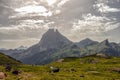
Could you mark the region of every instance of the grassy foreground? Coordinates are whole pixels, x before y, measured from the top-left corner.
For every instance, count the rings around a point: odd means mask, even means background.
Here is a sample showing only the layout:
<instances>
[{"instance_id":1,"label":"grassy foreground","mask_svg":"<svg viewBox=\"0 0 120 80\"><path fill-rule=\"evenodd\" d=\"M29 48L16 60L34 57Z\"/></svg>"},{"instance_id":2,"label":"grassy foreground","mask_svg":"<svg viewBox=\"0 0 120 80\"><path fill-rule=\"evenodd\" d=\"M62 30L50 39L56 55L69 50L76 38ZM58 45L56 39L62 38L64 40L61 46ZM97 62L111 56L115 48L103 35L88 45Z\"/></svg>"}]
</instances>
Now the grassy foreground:
<instances>
[{"instance_id":1,"label":"grassy foreground","mask_svg":"<svg viewBox=\"0 0 120 80\"><path fill-rule=\"evenodd\" d=\"M120 80L120 58L104 58L89 56L91 57L79 58L67 58L60 62L54 62L50 64L44 66L34 65L36 66L30 65L25 65L13 66L13 69L21 71L19 75L14 75L10 72L7 72L5 71L3 66L0 66L0 70L4 70L4 71L7 75L7 76L6 80ZM50 66L56 67L60 68L60 72L56 73L51 72Z\"/></svg>"}]
</instances>

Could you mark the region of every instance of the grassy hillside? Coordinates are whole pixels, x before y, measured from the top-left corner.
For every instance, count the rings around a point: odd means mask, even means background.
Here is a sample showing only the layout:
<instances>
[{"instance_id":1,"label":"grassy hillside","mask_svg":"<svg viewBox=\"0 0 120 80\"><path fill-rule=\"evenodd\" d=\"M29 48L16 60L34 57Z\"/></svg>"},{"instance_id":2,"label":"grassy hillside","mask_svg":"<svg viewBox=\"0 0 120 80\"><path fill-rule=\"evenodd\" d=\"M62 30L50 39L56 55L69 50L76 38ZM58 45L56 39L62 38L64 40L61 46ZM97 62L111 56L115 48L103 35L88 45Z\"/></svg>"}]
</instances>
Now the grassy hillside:
<instances>
[{"instance_id":1,"label":"grassy hillside","mask_svg":"<svg viewBox=\"0 0 120 80\"><path fill-rule=\"evenodd\" d=\"M8 56L3 54L4 53L0 53L0 65L11 64L11 65L14 64L20 64L20 62Z\"/></svg>"},{"instance_id":2,"label":"grassy hillside","mask_svg":"<svg viewBox=\"0 0 120 80\"><path fill-rule=\"evenodd\" d=\"M120 80L120 58L113 57L109 58L103 58L92 56L88 56L90 57L80 58L66 58L64 59L60 62L54 62L50 64L42 66L25 65L21 65L15 68L20 71L20 74L17 76L16 76L12 74L10 73L12 72L6 72L8 76L7 79L8 80ZM51 72L50 66L56 67L60 68L60 72L56 73ZM0 69L4 69L4 67L0 67Z\"/></svg>"}]
</instances>

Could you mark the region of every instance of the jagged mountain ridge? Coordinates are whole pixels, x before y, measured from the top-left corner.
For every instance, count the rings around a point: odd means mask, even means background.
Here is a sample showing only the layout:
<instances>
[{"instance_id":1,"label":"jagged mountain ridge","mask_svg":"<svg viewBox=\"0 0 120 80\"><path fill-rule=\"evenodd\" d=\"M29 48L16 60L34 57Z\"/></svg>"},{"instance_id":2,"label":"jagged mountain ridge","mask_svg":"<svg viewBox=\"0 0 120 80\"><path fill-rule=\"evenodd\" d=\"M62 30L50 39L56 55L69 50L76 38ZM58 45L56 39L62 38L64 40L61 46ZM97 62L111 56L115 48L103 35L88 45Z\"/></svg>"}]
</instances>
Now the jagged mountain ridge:
<instances>
[{"instance_id":1,"label":"jagged mountain ridge","mask_svg":"<svg viewBox=\"0 0 120 80\"><path fill-rule=\"evenodd\" d=\"M110 43L108 40L108 39L105 40L99 43L93 45L89 45L82 48L73 48L65 50L59 53L60 54L62 54L60 56L64 57L62 58L67 57L80 57L87 56L95 54L105 54L105 55L117 57L120 56L120 46L118 44L114 43Z\"/></svg>"},{"instance_id":2,"label":"jagged mountain ridge","mask_svg":"<svg viewBox=\"0 0 120 80\"><path fill-rule=\"evenodd\" d=\"M56 48L60 48L71 43L73 43L61 34L59 32L57 29L49 29L43 36L39 43L40 47L48 49L53 48L53 49Z\"/></svg>"},{"instance_id":3,"label":"jagged mountain ridge","mask_svg":"<svg viewBox=\"0 0 120 80\"><path fill-rule=\"evenodd\" d=\"M20 55L18 59L25 63L34 64L39 64L37 63L41 64L45 63L43 62L47 63L52 61L48 59L50 59L50 55L53 55L54 53L59 51L73 44L73 43L61 34L60 34L58 30L53 29L49 29L45 34L44 33L39 43L35 45L33 45L33 46L29 48L21 54Z\"/></svg>"},{"instance_id":4,"label":"jagged mountain ridge","mask_svg":"<svg viewBox=\"0 0 120 80\"><path fill-rule=\"evenodd\" d=\"M88 38L85 39L81 41L76 43L77 46L81 48L91 45L94 45L98 43L97 41L94 41Z\"/></svg>"},{"instance_id":5,"label":"jagged mountain ridge","mask_svg":"<svg viewBox=\"0 0 120 80\"><path fill-rule=\"evenodd\" d=\"M119 56L119 50L115 49L120 47L115 44L113 46L113 42L112 44L107 40L104 41L100 43L96 41L92 41L92 40L88 38L79 42L80 43L73 43L66 38L60 34L58 30L51 29L47 31L43 36L39 43L35 45L28 49L28 51L25 53L29 56L24 58L22 57L21 59L23 62L31 64L44 64L49 63L55 60L66 57L78 57L90 55L98 53L102 53L106 54L110 56ZM27 53L28 52L29 52L31 53Z\"/></svg>"},{"instance_id":6,"label":"jagged mountain ridge","mask_svg":"<svg viewBox=\"0 0 120 80\"><path fill-rule=\"evenodd\" d=\"M23 63L32 64L45 64L49 63L53 61L55 61L61 58L70 57L81 57L95 54L99 54L100 53L105 54L111 56L120 56L120 45L119 45L116 43L111 43L107 40L109 39L103 40L105 41L98 43L100 42L94 41L88 38L81 41L77 43L74 43L72 42L64 36L57 30L53 29L49 29L42 37L39 43L32 46L26 50L25 50L20 53L15 55L15 53L11 55L13 57L17 59L18 60L22 61Z\"/></svg>"},{"instance_id":7,"label":"jagged mountain ridge","mask_svg":"<svg viewBox=\"0 0 120 80\"><path fill-rule=\"evenodd\" d=\"M109 56L114 56L116 57L120 56L120 46L118 44L114 43L111 43L107 40L109 39L107 39L98 44L88 47L87 47L90 52L91 50L91 54L94 53L103 53ZM91 47L92 47L92 48L91 49Z\"/></svg>"},{"instance_id":8,"label":"jagged mountain ridge","mask_svg":"<svg viewBox=\"0 0 120 80\"><path fill-rule=\"evenodd\" d=\"M21 47L16 48L16 50L26 50L28 48L24 46L19 46Z\"/></svg>"}]
</instances>

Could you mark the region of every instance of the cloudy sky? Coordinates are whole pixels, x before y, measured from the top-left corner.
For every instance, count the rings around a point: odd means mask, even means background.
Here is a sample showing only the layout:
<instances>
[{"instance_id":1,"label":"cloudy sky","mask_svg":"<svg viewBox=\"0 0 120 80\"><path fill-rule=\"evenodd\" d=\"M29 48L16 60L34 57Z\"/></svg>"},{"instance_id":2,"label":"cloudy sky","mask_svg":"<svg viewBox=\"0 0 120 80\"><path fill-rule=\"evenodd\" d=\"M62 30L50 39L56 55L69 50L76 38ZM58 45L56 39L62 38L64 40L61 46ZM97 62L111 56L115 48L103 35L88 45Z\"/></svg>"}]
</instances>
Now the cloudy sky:
<instances>
[{"instance_id":1,"label":"cloudy sky","mask_svg":"<svg viewBox=\"0 0 120 80\"><path fill-rule=\"evenodd\" d=\"M120 0L0 0L0 48L15 48L21 45L28 46L30 46L34 44L39 42L42 35L44 33L50 28L55 28L60 29L58 30L72 41L79 41L85 38L90 38L94 40L101 41L107 38L111 41L118 42L120 42L120 36L119 38L120 28Z\"/></svg>"}]
</instances>

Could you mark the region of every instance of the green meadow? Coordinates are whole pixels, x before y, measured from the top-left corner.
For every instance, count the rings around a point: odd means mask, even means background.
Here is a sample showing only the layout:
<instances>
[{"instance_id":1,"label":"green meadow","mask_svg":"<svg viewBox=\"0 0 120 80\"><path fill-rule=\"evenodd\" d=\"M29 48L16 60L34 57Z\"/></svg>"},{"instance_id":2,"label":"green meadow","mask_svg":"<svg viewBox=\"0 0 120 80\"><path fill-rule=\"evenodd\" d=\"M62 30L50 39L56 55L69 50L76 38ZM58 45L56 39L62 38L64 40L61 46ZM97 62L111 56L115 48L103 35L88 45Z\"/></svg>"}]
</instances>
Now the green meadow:
<instances>
[{"instance_id":1,"label":"green meadow","mask_svg":"<svg viewBox=\"0 0 120 80\"><path fill-rule=\"evenodd\" d=\"M58 62L58 61L45 65L26 65L22 64L18 65L12 65L12 70L16 70L20 71L19 75L15 75L10 72L5 71L4 66L0 66L0 70L4 71L7 75L7 76L6 80L120 80L120 58L112 57L107 58L103 58L92 56L88 56L90 57L78 58L66 58L63 60ZM52 66L60 69L60 71L56 73L52 72L52 69L51 71L50 66Z\"/></svg>"}]
</instances>

